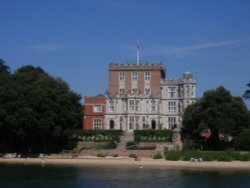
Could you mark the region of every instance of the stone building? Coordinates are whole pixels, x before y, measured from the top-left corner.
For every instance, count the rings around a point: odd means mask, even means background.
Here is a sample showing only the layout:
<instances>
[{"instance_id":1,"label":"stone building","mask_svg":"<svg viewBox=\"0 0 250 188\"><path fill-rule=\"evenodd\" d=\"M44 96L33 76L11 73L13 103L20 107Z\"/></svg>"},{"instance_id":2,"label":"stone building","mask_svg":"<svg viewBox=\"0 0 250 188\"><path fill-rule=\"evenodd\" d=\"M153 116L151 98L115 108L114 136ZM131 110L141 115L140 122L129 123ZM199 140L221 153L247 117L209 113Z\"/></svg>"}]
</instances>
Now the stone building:
<instances>
[{"instance_id":1,"label":"stone building","mask_svg":"<svg viewBox=\"0 0 250 188\"><path fill-rule=\"evenodd\" d=\"M178 128L181 126L182 116L185 107L196 101L196 82L192 74L188 72L184 73L182 78L177 80L170 80L166 79L166 70L163 64L160 63L152 64L147 63L143 64L131 64L109 64L109 89L105 96L105 106L104 104L105 111L103 117L103 125L99 128L108 129L137 130L138 129L172 129L176 127ZM85 126L89 129L97 129L93 122L86 122ZM85 108L85 119L89 119L87 113Z\"/></svg>"}]
</instances>

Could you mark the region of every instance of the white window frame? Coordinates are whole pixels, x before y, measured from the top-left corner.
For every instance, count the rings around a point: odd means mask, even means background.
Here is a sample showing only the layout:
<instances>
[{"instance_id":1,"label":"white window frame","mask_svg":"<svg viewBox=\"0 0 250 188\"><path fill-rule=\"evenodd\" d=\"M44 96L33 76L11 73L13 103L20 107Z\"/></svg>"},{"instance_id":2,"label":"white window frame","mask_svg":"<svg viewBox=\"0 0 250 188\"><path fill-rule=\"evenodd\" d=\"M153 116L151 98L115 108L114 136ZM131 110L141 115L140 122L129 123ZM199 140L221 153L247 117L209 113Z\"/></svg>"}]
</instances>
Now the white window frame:
<instances>
[{"instance_id":1,"label":"white window frame","mask_svg":"<svg viewBox=\"0 0 250 188\"><path fill-rule=\"evenodd\" d=\"M114 112L115 110L115 101L114 100L110 100L109 103L109 110L110 112Z\"/></svg>"},{"instance_id":2,"label":"white window frame","mask_svg":"<svg viewBox=\"0 0 250 188\"><path fill-rule=\"evenodd\" d=\"M119 72L119 80L121 81L125 81L125 72Z\"/></svg>"},{"instance_id":3,"label":"white window frame","mask_svg":"<svg viewBox=\"0 0 250 188\"><path fill-rule=\"evenodd\" d=\"M169 101L168 104L168 112L171 112L172 113L177 111L177 105L176 101Z\"/></svg>"},{"instance_id":4,"label":"white window frame","mask_svg":"<svg viewBox=\"0 0 250 188\"><path fill-rule=\"evenodd\" d=\"M135 108L135 101L131 99L129 101L129 110L133 112Z\"/></svg>"},{"instance_id":5,"label":"white window frame","mask_svg":"<svg viewBox=\"0 0 250 188\"><path fill-rule=\"evenodd\" d=\"M167 93L169 93L169 97L172 98L176 97L176 87L172 86L168 88L169 92Z\"/></svg>"},{"instance_id":6,"label":"white window frame","mask_svg":"<svg viewBox=\"0 0 250 188\"><path fill-rule=\"evenodd\" d=\"M132 91L133 94L136 94L138 92L137 88L133 88Z\"/></svg>"},{"instance_id":7,"label":"white window frame","mask_svg":"<svg viewBox=\"0 0 250 188\"><path fill-rule=\"evenodd\" d=\"M95 104L93 107L93 112L99 113L97 112L102 112L102 106L98 104Z\"/></svg>"},{"instance_id":8,"label":"white window frame","mask_svg":"<svg viewBox=\"0 0 250 188\"><path fill-rule=\"evenodd\" d=\"M131 77L133 81L139 80L138 79L138 72L132 72Z\"/></svg>"},{"instance_id":9,"label":"white window frame","mask_svg":"<svg viewBox=\"0 0 250 188\"><path fill-rule=\"evenodd\" d=\"M122 131L123 125L123 117L121 115L119 119L120 124L120 128Z\"/></svg>"},{"instance_id":10,"label":"white window frame","mask_svg":"<svg viewBox=\"0 0 250 188\"><path fill-rule=\"evenodd\" d=\"M151 80L151 72L148 71L144 73L144 80L149 80L147 81Z\"/></svg>"},{"instance_id":11,"label":"white window frame","mask_svg":"<svg viewBox=\"0 0 250 188\"><path fill-rule=\"evenodd\" d=\"M156 112L156 106L157 108L156 104L156 101L152 100L151 103L151 112Z\"/></svg>"},{"instance_id":12,"label":"white window frame","mask_svg":"<svg viewBox=\"0 0 250 188\"><path fill-rule=\"evenodd\" d=\"M168 121L169 129L172 129L176 124L176 117L168 117Z\"/></svg>"},{"instance_id":13,"label":"white window frame","mask_svg":"<svg viewBox=\"0 0 250 188\"><path fill-rule=\"evenodd\" d=\"M143 129L146 129L146 116L144 116L143 115L142 120Z\"/></svg>"},{"instance_id":14,"label":"white window frame","mask_svg":"<svg viewBox=\"0 0 250 188\"><path fill-rule=\"evenodd\" d=\"M132 130L134 129L134 125L135 121L134 116L130 116L129 119L129 129Z\"/></svg>"},{"instance_id":15,"label":"white window frame","mask_svg":"<svg viewBox=\"0 0 250 188\"><path fill-rule=\"evenodd\" d=\"M129 111L132 112L139 112L140 108L139 110L140 100L138 99L130 99L129 102Z\"/></svg>"},{"instance_id":16,"label":"white window frame","mask_svg":"<svg viewBox=\"0 0 250 188\"><path fill-rule=\"evenodd\" d=\"M94 118L96 119L93 119L93 128L94 130L98 130L102 129L102 119L98 118Z\"/></svg>"},{"instance_id":17,"label":"white window frame","mask_svg":"<svg viewBox=\"0 0 250 188\"><path fill-rule=\"evenodd\" d=\"M120 94L125 94L125 89L124 88L120 88L119 91Z\"/></svg>"},{"instance_id":18,"label":"white window frame","mask_svg":"<svg viewBox=\"0 0 250 188\"><path fill-rule=\"evenodd\" d=\"M151 89L149 88L145 88L144 91L145 94L150 94L151 93Z\"/></svg>"}]
</instances>

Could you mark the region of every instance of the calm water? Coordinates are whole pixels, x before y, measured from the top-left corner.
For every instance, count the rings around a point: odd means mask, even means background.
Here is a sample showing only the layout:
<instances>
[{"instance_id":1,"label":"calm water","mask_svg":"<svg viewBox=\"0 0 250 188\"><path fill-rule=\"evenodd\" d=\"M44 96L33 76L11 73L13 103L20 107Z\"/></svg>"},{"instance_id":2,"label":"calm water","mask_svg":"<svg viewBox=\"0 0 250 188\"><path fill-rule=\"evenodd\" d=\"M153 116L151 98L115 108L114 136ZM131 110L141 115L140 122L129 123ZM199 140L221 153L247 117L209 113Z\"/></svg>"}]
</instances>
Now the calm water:
<instances>
[{"instance_id":1,"label":"calm water","mask_svg":"<svg viewBox=\"0 0 250 188\"><path fill-rule=\"evenodd\" d=\"M192 188L197 187L231 187L235 188L242 187L250 187L250 171L239 171L235 172L231 171L215 171L193 170L169 169L129 168L93 168L70 166L44 166L44 167L37 165L0 165L0 188L31 187L40 188L38 187L69 188L77 187L96 188L117 188L146 188L151 187L155 188L162 187L172 187L177 188L184 187L188 187Z\"/></svg>"}]
</instances>

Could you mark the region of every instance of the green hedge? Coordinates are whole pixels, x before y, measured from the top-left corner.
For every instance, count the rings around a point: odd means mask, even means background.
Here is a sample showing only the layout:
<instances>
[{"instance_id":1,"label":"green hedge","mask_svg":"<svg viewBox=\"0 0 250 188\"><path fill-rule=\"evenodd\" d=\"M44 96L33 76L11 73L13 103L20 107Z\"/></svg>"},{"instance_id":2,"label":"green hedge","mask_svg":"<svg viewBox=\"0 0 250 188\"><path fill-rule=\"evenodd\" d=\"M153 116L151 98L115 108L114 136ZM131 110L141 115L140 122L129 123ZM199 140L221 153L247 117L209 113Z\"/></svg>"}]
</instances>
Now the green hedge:
<instances>
[{"instance_id":1,"label":"green hedge","mask_svg":"<svg viewBox=\"0 0 250 188\"><path fill-rule=\"evenodd\" d=\"M173 133L171 130L135 130L134 133L135 138L135 142L166 142L170 142L172 141L172 137Z\"/></svg>"},{"instance_id":2,"label":"green hedge","mask_svg":"<svg viewBox=\"0 0 250 188\"><path fill-rule=\"evenodd\" d=\"M73 135L73 139L76 139L78 141L87 141L102 142L113 141L120 142L120 136L123 135L123 131L121 130L83 130L79 129L81 130L76 130Z\"/></svg>"},{"instance_id":3,"label":"green hedge","mask_svg":"<svg viewBox=\"0 0 250 188\"><path fill-rule=\"evenodd\" d=\"M242 153L235 151L170 151L165 153L165 159L168 160L172 160L174 161L179 160L188 161L192 158L202 158L204 162L205 161L237 161L235 160L242 161L250 161L250 153Z\"/></svg>"}]
</instances>

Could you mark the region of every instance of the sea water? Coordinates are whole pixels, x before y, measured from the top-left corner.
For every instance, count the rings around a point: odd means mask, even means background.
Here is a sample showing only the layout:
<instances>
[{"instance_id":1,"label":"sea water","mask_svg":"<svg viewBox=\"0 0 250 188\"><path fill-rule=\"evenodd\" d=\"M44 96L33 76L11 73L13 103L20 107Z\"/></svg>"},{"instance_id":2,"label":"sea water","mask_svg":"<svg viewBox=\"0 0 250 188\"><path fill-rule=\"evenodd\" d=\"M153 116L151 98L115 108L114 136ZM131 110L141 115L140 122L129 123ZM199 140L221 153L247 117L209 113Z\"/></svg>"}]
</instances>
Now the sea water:
<instances>
[{"instance_id":1,"label":"sea water","mask_svg":"<svg viewBox=\"0 0 250 188\"><path fill-rule=\"evenodd\" d=\"M130 168L122 167L93 167L71 166L36 165L0 165L0 188L25 188L30 187L38 188L43 187L50 188L75 188L73 187L82 188L127 188L145 188L172 187L177 188L188 187L192 188L199 187L210 187L208 188L217 187L231 187L236 188L240 187L244 188L250 187L250 171L233 171L203 170L165 169L160 169L140 167L134 167Z\"/></svg>"}]
</instances>

